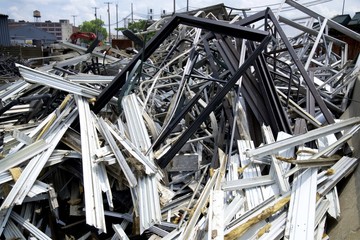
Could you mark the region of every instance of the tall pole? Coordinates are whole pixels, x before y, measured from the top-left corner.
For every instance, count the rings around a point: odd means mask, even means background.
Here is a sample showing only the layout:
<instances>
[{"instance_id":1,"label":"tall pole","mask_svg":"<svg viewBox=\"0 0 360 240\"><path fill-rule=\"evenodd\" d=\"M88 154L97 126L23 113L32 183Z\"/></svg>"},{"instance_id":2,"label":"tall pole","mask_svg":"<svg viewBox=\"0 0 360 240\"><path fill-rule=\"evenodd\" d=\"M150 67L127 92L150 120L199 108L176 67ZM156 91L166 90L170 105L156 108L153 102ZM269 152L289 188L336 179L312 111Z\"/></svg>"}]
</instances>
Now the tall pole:
<instances>
[{"instance_id":1,"label":"tall pole","mask_svg":"<svg viewBox=\"0 0 360 240\"><path fill-rule=\"evenodd\" d=\"M75 18L78 16L76 15L71 15L73 18L73 25L75 28Z\"/></svg>"},{"instance_id":2,"label":"tall pole","mask_svg":"<svg viewBox=\"0 0 360 240\"><path fill-rule=\"evenodd\" d=\"M133 15L133 3L131 3L131 22L133 23L134 22Z\"/></svg>"},{"instance_id":3,"label":"tall pole","mask_svg":"<svg viewBox=\"0 0 360 240\"><path fill-rule=\"evenodd\" d=\"M116 2L116 29L117 27L116 32L116 39L118 39L118 21L119 23L118 18L118 5Z\"/></svg>"},{"instance_id":4,"label":"tall pole","mask_svg":"<svg viewBox=\"0 0 360 240\"><path fill-rule=\"evenodd\" d=\"M344 10L345 4L345 0L343 0L342 13L343 16L344 14Z\"/></svg>"},{"instance_id":5,"label":"tall pole","mask_svg":"<svg viewBox=\"0 0 360 240\"><path fill-rule=\"evenodd\" d=\"M108 11L108 22L109 26L108 24L109 37L108 39L110 44L111 41L111 37L110 24L110 10L109 5L112 3L110 2L106 2L104 3L108 5L107 13Z\"/></svg>"},{"instance_id":6,"label":"tall pole","mask_svg":"<svg viewBox=\"0 0 360 240\"><path fill-rule=\"evenodd\" d=\"M188 13L189 9L189 0L187 0L187 6L186 10Z\"/></svg>"},{"instance_id":7,"label":"tall pole","mask_svg":"<svg viewBox=\"0 0 360 240\"><path fill-rule=\"evenodd\" d=\"M97 20L97 9L100 9L97 7L91 7L95 10L94 17L95 15L95 20Z\"/></svg>"},{"instance_id":8,"label":"tall pole","mask_svg":"<svg viewBox=\"0 0 360 240\"><path fill-rule=\"evenodd\" d=\"M98 7L91 7L93 8L95 12L94 11L95 20L96 28L96 32L95 32L98 37L98 33L97 18L97 11Z\"/></svg>"},{"instance_id":9,"label":"tall pole","mask_svg":"<svg viewBox=\"0 0 360 240\"><path fill-rule=\"evenodd\" d=\"M175 4L176 6L176 1L174 0L173 1L173 13L174 15L176 11L176 7Z\"/></svg>"}]
</instances>

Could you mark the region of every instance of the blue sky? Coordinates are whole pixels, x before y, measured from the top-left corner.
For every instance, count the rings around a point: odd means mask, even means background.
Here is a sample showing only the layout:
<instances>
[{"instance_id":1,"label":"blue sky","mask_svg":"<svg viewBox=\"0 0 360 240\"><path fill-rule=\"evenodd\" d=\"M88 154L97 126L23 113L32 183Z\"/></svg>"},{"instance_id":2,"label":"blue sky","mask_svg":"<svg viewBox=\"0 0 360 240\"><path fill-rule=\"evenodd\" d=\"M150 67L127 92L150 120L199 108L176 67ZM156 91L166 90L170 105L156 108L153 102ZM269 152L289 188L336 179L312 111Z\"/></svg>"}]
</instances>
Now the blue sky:
<instances>
[{"instance_id":1,"label":"blue sky","mask_svg":"<svg viewBox=\"0 0 360 240\"><path fill-rule=\"evenodd\" d=\"M0 13L8 15L12 19L18 20L33 21L33 11L38 9L41 13L41 21L49 20L52 21L57 21L60 19L69 19L72 24L75 20L75 25L79 25L84 21L88 21L94 19L95 7L97 7L97 17L102 19L108 25L107 4L104 2L113 2L110 5L110 21L112 29L116 27L116 3L118 6L118 13L119 27L124 25L123 18L130 18L131 8L133 2L134 19L146 18L151 8L155 19L159 17L160 13L164 10L168 13L173 12L173 1L156 0L148 1L120 0L46 0L0 0ZM238 8L252 8L252 12L262 10L259 6L278 4L283 0L254 0L250 1L246 0L230 0L224 1L210 0L176 0L176 10L185 9L188 1L190 9L213 5L219 3L223 3L227 6ZM308 7L326 17L330 18L336 15L341 14L344 1L345 1L345 12L353 16L355 12L360 12L360 7L359 0L319 0L328 2L313 6ZM287 11L280 14L289 17L299 17L302 15L297 11ZM299 3L316 2L315 0L300 0ZM273 5L273 10L280 5ZM71 15L76 15L75 18Z\"/></svg>"}]
</instances>

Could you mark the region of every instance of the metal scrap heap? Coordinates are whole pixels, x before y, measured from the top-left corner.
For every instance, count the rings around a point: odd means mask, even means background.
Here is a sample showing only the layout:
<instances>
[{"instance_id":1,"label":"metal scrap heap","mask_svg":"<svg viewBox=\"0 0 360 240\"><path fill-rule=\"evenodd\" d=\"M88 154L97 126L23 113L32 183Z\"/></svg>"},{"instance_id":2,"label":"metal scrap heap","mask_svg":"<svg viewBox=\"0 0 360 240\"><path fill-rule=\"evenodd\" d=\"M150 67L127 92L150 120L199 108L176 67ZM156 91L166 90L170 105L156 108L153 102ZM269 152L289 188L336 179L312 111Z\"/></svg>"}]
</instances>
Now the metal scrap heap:
<instances>
[{"instance_id":1,"label":"metal scrap heap","mask_svg":"<svg viewBox=\"0 0 360 240\"><path fill-rule=\"evenodd\" d=\"M229 15L222 4L191 14L178 14L161 19L147 30L157 32L136 55L131 56L118 50L99 52L97 44L87 49L68 43L62 43L79 54L35 69L17 64L22 79L0 85L0 117L1 139L0 180L1 189L0 212L0 235L7 239L134 239L140 237L154 239L328 239L325 226L328 218L339 218L340 212L336 184L354 170L358 162L350 141L360 128L360 118L346 115L359 74L360 62L347 59L348 43L327 34L328 27L360 42L360 35L290 0L285 3L308 16L308 24L302 25L284 17L275 15L270 8L249 16L245 14ZM283 29L284 24L300 31L295 37L289 38Z\"/></svg>"}]
</instances>

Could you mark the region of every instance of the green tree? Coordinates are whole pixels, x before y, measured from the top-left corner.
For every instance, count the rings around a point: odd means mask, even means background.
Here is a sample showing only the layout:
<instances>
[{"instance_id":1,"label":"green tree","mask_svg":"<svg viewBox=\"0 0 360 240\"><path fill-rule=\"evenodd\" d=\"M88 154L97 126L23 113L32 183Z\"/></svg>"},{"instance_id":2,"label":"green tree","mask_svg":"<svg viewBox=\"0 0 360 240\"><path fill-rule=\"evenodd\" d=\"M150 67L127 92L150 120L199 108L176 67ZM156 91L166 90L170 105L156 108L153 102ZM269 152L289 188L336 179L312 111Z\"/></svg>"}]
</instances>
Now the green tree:
<instances>
[{"instance_id":1,"label":"green tree","mask_svg":"<svg viewBox=\"0 0 360 240\"><path fill-rule=\"evenodd\" d=\"M95 19L97 20L85 21L79 26L81 32L92 32L96 34L100 40L106 39L107 35L107 33L106 28L102 27L104 24L104 22L100 19Z\"/></svg>"},{"instance_id":2,"label":"green tree","mask_svg":"<svg viewBox=\"0 0 360 240\"><path fill-rule=\"evenodd\" d=\"M141 19L133 22L129 22L127 28L115 28L115 30L120 31L122 31L126 29L130 30L134 33L137 34L138 37L144 41L145 39L145 42L149 40L153 36L155 35L155 32L145 34L141 34L141 32L146 31L147 27L149 27L151 23L150 21Z\"/></svg>"},{"instance_id":3,"label":"green tree","mask_svg":"<svg viewBox=\"0 0 360 240\"><path fill-rule=\"evenodd\" d=\"M137 20L139 21L135 21L128 24L128 29L134 32L135 33L142 32L140 31L145 31L147 27L147 20Z\"/></svg>"}]
</instances>

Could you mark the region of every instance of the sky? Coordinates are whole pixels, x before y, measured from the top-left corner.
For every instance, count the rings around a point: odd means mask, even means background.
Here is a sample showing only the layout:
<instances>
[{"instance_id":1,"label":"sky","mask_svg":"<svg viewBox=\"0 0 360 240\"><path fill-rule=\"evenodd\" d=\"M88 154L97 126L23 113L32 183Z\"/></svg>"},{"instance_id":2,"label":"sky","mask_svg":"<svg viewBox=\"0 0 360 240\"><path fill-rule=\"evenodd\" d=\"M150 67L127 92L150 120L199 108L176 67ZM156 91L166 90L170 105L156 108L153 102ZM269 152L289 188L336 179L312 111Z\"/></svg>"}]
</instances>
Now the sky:
<instances>
[{"instance_id":1,"label":"sky","mask_svg":"<svg viewBox=\"0 0 360 240\"><path fill-rule=\"evenodd\" d=\"M95 8L96 6L97 17L104 21L106 29L108 29L108 4L105 2L110 2L109 7L110 11L110 25L113 30L116 26L116 4L118 7L118 27L124 27L124 19L131 19L131 7L133 10L133 20L147 18L152 8L154 20L160 17L161 12L172 13L174 8L174 1L156 0L149 1L141 0L136 1L132 0L35 0L0 0L0 14L5 14L16 21L22 20L34 22L33 13L34 10L39 10L41 14L41 21L49 20L57 23L61 19L67 19L76 26L80 25L84 21L89 21L95 19ZM226 0L175 0L175 8L177 12L185 10L188 2L189 8L191 10L221 3L234 8L251 8L250 14L264 9L263 5L270 5L274 12L279 7L279 3L284 2L281 0ZM352 17L356 12L360 12L360 0L299 0L298 2L302 4L310 2L316 2L329 1L324 3L307 7L310 9L328 18L341 14L343 7L343 3L345 3L344 14L348 14ZM299 17L303 16L299 11L295 10L281 12L281 15L290 18Z\"/></svg>"}]
</instances>

